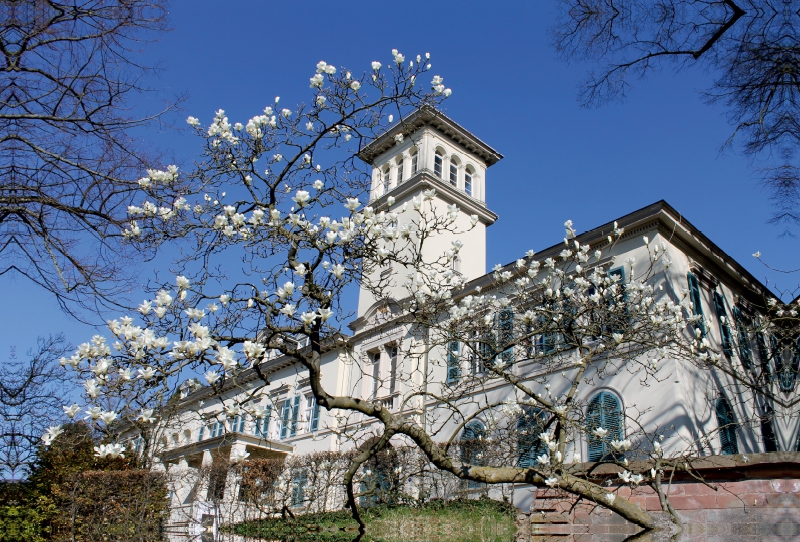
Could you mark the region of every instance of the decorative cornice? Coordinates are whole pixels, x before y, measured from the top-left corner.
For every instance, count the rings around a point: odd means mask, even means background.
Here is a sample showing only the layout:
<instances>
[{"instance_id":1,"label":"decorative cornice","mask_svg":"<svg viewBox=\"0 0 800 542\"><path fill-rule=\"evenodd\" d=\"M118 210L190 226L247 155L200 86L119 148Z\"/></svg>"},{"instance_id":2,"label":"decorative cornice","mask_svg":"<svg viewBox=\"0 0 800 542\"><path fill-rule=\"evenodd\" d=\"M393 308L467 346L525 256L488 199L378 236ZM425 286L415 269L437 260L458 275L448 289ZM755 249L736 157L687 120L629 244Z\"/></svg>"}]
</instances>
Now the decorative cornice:
<instances>
[{"instance_id":1,"label":"decorative cornice","mask_svg":"<svg viewBox=\"0 0 800 542\"><path fill-rule=\"evenodd\" d=\"M488 167L501 160L503 156L460 125L441 112L430 106L426 106L419 109L407 117L401 118L399 122L392 126L383 134L368 144L358 153L358 157L371 165L376 158L396 145L395 136L402 133L406 137L426 126L431 126L481 159Z\"/></svg>"}]
</instances>

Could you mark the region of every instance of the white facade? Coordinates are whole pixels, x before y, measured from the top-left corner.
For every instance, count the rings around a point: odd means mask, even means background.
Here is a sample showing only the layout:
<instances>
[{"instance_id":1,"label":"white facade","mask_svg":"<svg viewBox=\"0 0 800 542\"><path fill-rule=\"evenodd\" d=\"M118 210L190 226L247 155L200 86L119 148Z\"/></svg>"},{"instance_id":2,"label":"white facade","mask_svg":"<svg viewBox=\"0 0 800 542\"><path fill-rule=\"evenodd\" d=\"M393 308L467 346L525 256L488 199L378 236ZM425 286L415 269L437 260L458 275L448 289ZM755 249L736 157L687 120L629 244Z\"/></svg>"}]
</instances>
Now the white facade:
<instances>
[{"instance_id":1,"label":"white facade","mask_svg":"<svg viewBox=\"0 0 800 542\"><path fill-rule=\"evenodd\" d=\"M345 424L361 424L360 416L316 408L304 371L280 356L260 367L271 383L266 387L252 370L231 381L221 397L212 397L208 390L196 391L182 401L179 430L160 434L163 464L170 469L195 469L218 458L229 459L246 452L252 457L273 457L324 450L336 451L353 444L339 436ZM392 196L397 208L426 189L436 188L438 206L457 204L460 212L456 225L467 233L455 233L464 243L458 270L468 282L463 291L471 292L478 286L501 297L491 276L486 274L486 228L498 218L485 206L485 194L490 187L487 169L503 157L442 114L424 111L414 115L366 148L361 156L373 166L372 205L379 209ZM403 403L409 393L423 389L433 393L445 387L448 377L443 348L431 349L406 325L394 324L400 305L379 302L362 289L356 319L350 325L354 335L330 347L323 357L323 383L332 394L358 396L397 413L403 404L403 412L423 424L438 402L417 397ZM766 294L763 286L662 200L616 220L626 231L602 261L611 269L624 266L630 257L637 259L632 272L641 273L650 260L641 240L646 235L653 242L666 244L670 267L658 263L655 280L665 287L662 294L680 301L690 273L698 279L703 313L716 324L709 329L710 340L718 346L722 341L716 302L722 298L730 316L736 306L746 306L754 295ZM626 371L606 375L586 374L597 383L585 388L579 402L589 404L601 391L615 396L623 411L640 411L640 423L671 429L664 445L666 452L688 449L699 455L719 454L722 446L716 435L701 445L703 435L714 435L719 425L714 408L722 393L729 393L733 382L722 372L701 371L691 364L675 361L662 368L663 379L657 384L643 387L637 378ZM740 427L735 431L739 453L765 452L764 438L758 428ZM264 420L241 418L222 412L225 406L247 400L269 410ZM501 401L511 393L507 384L483 387L475 403ZM778 450L793 450L798 439L795 427L775 427ZM582 244L601 243L614 227L609 223L577 236ZM378 271L392 282L397 298L406 295L400 285L408 271L389 267ZM191 508L197 487L177 487L172 506ZM751 421L759 413L739 411L757 403L730 397L734 418ZM534 360L518 362L516 371L536 387L537 365ZM444 235L429 246L431 259L448 249L454 238ZM462 358L458 378L480 378L480 370ZM586 460L590 456L587 442L579 440L567 453L568 459L574 453ZM564 247L559 243L536 254L541 259L557 255ZM516 504L525 507L529 492L519 491ZM537 388L557 396L564 392L556 382L551 389ZM729 363L741 363L739 352L733 352ZM478 215L477 226L470 229L471 215ZM210 420L217 413L220 421L209 424ZM394 135L405 133L399 144ZM361 430L370 432L368 421Z\"/></svg>"}]
</instances>

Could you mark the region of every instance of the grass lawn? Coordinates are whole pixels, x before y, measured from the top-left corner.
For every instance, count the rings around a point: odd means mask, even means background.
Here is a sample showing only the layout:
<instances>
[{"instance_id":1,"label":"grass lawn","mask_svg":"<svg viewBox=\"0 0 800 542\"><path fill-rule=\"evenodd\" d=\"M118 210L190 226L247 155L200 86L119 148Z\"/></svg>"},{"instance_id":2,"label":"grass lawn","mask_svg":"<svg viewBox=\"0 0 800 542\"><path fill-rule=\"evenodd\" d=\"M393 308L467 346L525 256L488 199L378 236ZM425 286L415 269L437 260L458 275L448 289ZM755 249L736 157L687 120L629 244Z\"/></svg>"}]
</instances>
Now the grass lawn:
<instances>
[{"instance_id":1,"label":"grass lawn","mask_svg":"<svg viewBox=\"0 0 800 542\"><path fill-rule=\"evenodd\" d=\"M457 500L446 502L434 501L421 506L400 505L394 506L383 505L360 510L367 526L367 534L361 541L384 542L512 542L515 531L514 522L517 510L511 505L484 498L476 500ZM247 538L288 539L298 542L322 541L327 542L351 542L357 532L357 524L347 511L303 515L292 519L271 518L255 522L238 524L232 527L232 531Z\"/></svg>"}]
</instances>

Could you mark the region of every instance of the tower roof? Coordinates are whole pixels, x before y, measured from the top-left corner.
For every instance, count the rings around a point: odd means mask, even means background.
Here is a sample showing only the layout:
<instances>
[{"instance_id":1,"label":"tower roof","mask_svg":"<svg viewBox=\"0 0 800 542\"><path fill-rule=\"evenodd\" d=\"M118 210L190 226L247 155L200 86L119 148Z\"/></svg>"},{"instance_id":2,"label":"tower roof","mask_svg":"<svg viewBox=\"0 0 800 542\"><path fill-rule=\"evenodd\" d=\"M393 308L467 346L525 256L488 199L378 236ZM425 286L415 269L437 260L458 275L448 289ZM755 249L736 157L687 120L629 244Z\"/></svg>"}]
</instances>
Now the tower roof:
<instances>
[{"instance_id":1,"label":"tower roof","mask_svg":"<svg viewBox=\"0 0 800 542\"><path fill-rule=\"evenodd\" d=\"M390 127L387 131L364 147L358 154L359 158L370 164L378 157L396 144L394 137L398 134L408 135L425 126L433 127L484 161L487 167L492 165L499 161L503 156L460 125L435 108L428 106L424 106Z\"/></svg>"}]
</instances>

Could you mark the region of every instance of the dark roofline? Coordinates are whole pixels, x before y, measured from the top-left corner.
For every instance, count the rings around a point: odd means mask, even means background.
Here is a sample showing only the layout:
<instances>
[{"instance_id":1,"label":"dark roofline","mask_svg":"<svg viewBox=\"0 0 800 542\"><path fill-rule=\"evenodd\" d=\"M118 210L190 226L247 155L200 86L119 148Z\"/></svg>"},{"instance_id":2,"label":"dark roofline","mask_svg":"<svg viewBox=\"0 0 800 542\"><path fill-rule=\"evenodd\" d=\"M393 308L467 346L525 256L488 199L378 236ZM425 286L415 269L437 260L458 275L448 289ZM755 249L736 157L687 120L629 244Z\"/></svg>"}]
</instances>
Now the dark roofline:
<instances>
[{"instance_id":1,"label":"dark roofline","mask_svg":"<svg viewBox=\"0 0 800 542\"><path fill-rule=\"evenodd\" d=\"M432 126L483 160L488 167L498 162L503 156L463 127L448 117L442 112L430 106L424 106L390 127L387 131L365 146L357 155L361 159L371 165L375 159L395 145L394 137L398 134L408 135L427 125Z\"/></svg>"}]
</instances>

